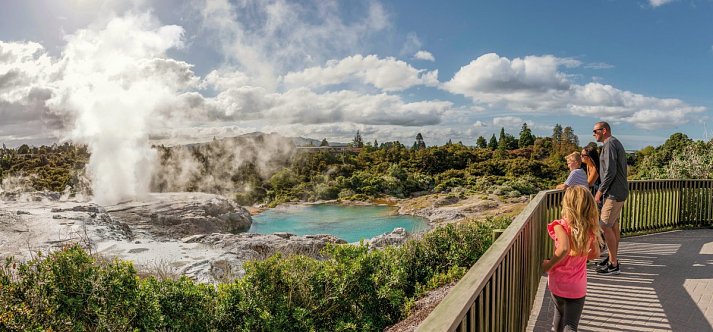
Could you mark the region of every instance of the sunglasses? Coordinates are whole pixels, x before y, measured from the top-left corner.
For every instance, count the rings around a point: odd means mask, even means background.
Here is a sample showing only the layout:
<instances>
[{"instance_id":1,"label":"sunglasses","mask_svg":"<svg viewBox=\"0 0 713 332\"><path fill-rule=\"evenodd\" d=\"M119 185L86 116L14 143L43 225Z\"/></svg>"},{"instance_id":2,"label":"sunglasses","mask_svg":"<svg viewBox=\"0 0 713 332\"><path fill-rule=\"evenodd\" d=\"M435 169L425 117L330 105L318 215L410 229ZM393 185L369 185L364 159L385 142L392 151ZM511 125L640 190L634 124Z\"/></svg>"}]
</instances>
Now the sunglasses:
<instances>
[{"instance_id":1,"label":"sunglasses","mask_svg":"<svg viewBox=\"0 0 713 332\"><path fill-rule=\"evenodd\" d=\"M604 128L597 128L599 129L594 129L592 132L596 134L597 132L602 130Z\"/></svg>"}]
</instances>

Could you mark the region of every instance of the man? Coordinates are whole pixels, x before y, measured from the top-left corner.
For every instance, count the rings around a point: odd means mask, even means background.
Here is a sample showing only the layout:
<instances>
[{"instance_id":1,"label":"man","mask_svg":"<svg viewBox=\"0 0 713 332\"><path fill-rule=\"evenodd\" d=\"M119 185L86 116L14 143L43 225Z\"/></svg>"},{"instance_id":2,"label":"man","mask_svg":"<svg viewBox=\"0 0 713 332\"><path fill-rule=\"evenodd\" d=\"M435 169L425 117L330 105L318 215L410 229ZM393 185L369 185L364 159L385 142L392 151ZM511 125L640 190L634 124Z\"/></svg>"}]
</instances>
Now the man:
<instances>
[{"instance_id":1,"label":"man","mask_svg":"<svg viewBox=\"0 0 713 332\"><path fill-rule=\"evenodd\" d=\"M593 135L597 141L603 143L600 158L600 186L595 196L595 200L598 204L603 202L600 218L600 222L604 233L604 239L608 249L608 257L598 264L597 272L601 274L620 274L620 265L617 257L620 239L620 227L619 222L621 211L628 194L626 154L622 145L619 140L612 136L610 125L606 122L597 122L593 129Z\"/></svg>"}]
</instances>

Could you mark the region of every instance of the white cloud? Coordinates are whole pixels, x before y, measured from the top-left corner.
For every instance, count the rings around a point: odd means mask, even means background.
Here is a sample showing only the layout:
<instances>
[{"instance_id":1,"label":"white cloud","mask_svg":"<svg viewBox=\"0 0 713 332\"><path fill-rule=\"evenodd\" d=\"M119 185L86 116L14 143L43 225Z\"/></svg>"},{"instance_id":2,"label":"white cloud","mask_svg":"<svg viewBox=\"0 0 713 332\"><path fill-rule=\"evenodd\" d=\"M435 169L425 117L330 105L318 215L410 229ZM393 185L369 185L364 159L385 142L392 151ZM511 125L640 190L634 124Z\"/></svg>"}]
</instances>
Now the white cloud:
<instances>
[{"instance_id":1,"label":"white cloud","mask_svg":"<svg viewBox=\"0 0 713 332\"><path fill-rule=\"evenodd\" d=\"M459 70L450 81L443 84L443 88L451 93L462 94L476 101L492 104L499 103L506 103L510 108L524 110L537 110L549 107L552 102L560 99L562 94L567 92L571 84L564 73L557 71L558 67L562 65L570 67L579 65L578 61L570 59L561 59L550 55L542 56L528 56L523 59L517 58L511 60L493 53L489 53L481 56Z\"/></svg>"},{"instance_id":2,"label":"white cloud","mask_svg":"<svg viewBox=\"0 0 713 332\"><path fill-rule=\"evenodd\" d=\"M415 60L416 59L428 61L435 61L435 59L433 55L430 52L422 50L418 50L414 55Z\"/></svg>"},{"instance_id":3,"label":"white cloud","mask_svg":"<svg viewBox=\"0 0 713 332\"><path fill-rule=\"evenodd\" d=\"M206 99L213 111L212 116L217 119L231 120L246 119L268 119L276 123L293 123L312 124L342 122L350 122L364 124L414 126L433 125L441 122L443 113L453 107L452 102L442 101L426 101L406 103L398 96L383 94L370 95L347 90L319 93L303 88L289 90L284 93L272 93L261 87L243 87L224 91L214 98Z\"/></svg>"},{"instance_id":4,"label":"white cloud","mask_svg":"<svg viewBox=\"0 0 713 332\"><path fill-rule=\"evenodd\" d=\"M531 128L533 127L533 122L525 120L519 117L509 116L503 117L494 117L492 121L494 127L503 127L507 129L515 129L519 130L522 128L522 124L525 123Z\"/></svg>"},{"instance_id":5,"label":"white cloud","mask_svg":"<svg viewBox=\"0 0 713 332\"><path fill-rule=\"evenodd\" d=\"M691 106L678 99L663 99L645 96L617 89L611 86L597 83L590 83L583 86L574 86L572 96L573 102L569 106L569 110L574 114L596 116L608 121L620 121L627 122L644 129L651 129L673 127L689 122L694 115L705 111L704 107Z\"/></svg>"},{"instance_id":6,"label":"white cloud","mask_svg":"<svg viewBox=\"0 0 713 332\"><path fill-rule=\"evenodd\" d=\"M328 61L325 67L312 67L299 72L291 72L284 76L284 82L287 87L316 87L341 84L356 80L369 84L384 91L400 91L416 85L438 86L437 71L428 71L415 69L407 63L393 58L380 59L375 55L369 55L365 57L361 55L354 55L338 61Z\"/></svg>"},{"instance_id":7,"label":"white cloud","mask_svg":"<svg viewBox=\"0 0 713 332\"><path fill-rule=\"evenodd\" d=\"M413 54L422 48L422 43L418 37L415 33L411 32L406 35L406 38L400 52L400 56L408 56Z\"/></svg>"},{"instance_id":8,"label":"white cloud","mask_svg":"<svg viewBox=\"0 0 713 332\"><path fill-rule=\"evenodd\" d=\"M387 13L378 2L370 2L362 8L355 9L358 19L348 22L342 19L341 10L338 2L328 1L318 1L296 2L282 0L238 2L234 4L225 0L207 0L201 6L202 20L205 31L209 32L206 37L218 36L216 43L230 65L254 78L256 84L272 91L276 90L280 73L322 63L328 59L337 58L356 53L371 38L379 37L374 34L385 29L391 24Z\"/></svg>"},{"instance_id":9,"label":"white cloud","mask_svg":"<svg viewBox=\"0 0 713 332\"><path fill-rule=\"evenodd\" d=\"M649 4L654 8L662 6L669 3L673 2L673 0L649 0Z\"/></svg>"},{"instance_id":10,"label":"white cloud","mask_svg":"<svg viewBox=\"0 0 713 332\"><path fill-rule=\"evenodd\" d=\"M226 90L230 88L236 88L252 84L249 76L235 68L223 68L221 69L211 71L204 79L204 83L211 86L217 90Z\"/></svg>"},{"instance_id":11,"label":"white cloud","mask_svg":"<svg viewBox=\"0 0 713 332\"><path fill-rule=\"evenodd\" d=\"M575 115L599 117L608 121L619 121L629 123L637 127L647 129L673 127L689 122L694 114L706 111L704 107L691 106L678 99L663 99L645 96L599 83L589 83L585 85L574 84L567 79L568 75L560 71L559 67L575 67L581 64L577 60L557 58L553 56L531 56L511 60L492 53L482 56L463 67L447 82L442 85L445 90L472 98L476 102L481 102L489 104L502 104L514 111L548 113L567 112Z\"/></svg>"},{"instance_id":12,"label":"white cloud","mask_svg":"<svg viewBox=\"0 0 713 332\"><path fill-rule=\"evenodd\" d=\"M599 63L590 63L586 64L583 66L584 68L593 69L611 69L615 67L613 65L601 62L597 62Z\"/></svg>"},{"instance_id":13,"label":"white cloud","mask_svg":"<svg viewBox=\"0 0 713 332\"><path fill-rule=\"evenodd\" d=\"M53 94L49 85L59 74L61 69L59 65L47 55L46 51L40 44L32 42L0 42L0 140L6 142L15 140L20 141L40 141L44 139L54 138L58 135L57 130L63 129L65 118L50 111L44 104Z\"/></svg>"}]
</instances>

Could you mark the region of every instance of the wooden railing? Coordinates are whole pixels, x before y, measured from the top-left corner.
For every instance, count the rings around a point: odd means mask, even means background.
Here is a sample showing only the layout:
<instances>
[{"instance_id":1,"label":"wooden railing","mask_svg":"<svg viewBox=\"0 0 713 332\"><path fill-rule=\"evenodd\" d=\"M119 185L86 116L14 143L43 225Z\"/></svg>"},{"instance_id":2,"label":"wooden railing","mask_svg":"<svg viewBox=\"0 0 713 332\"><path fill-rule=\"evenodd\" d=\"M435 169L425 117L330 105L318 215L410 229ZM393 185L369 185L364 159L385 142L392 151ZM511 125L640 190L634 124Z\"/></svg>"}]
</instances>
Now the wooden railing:
<instances>
[{"instance_id":1,"label":"wooden railing","mask_svg":"<svg viewBox=\"0 0 713 332\"><path fill-rule=\"evenodd\" d=\"M552 243L545 231L546 224L552 220L559 218L563 191L559 190L540 191L521 213L454 287L444 299L422 323L416 331L522 331L526 328L542 273L540 266L543 259L549 256L552 250ZM629 181L630 194L623 209L620 223L623 235L658 232L683 227L701 227L713 225L713 180L652 180L652 181Z\"/></svg>"}]
</instances>

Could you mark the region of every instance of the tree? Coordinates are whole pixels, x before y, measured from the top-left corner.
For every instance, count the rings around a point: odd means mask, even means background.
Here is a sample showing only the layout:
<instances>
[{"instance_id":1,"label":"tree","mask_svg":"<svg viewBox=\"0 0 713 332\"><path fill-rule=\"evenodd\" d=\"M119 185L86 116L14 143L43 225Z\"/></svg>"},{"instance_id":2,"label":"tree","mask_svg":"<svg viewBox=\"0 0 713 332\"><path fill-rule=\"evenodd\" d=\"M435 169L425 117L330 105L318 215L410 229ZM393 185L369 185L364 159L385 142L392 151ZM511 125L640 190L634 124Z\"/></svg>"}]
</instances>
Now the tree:
<instances>
[{"instance_id":1,"label":"tree","mask_svg":"<svg viewBox=\"0 0 713 332\"><path fill-rule=\"evenodd\" d=\"M452 141L450 138L449 141L445 144L448 146L452 145Z\"/></svg>"},{"instance_id":2,"label":"tree","mask_svg":"<svg viewBox=\"0 0 713 332\"><path fill-rule=\"evenodd\" d=\"M29 154L30 152L30 148L27 144L23 144L18 148L17 153L20 154Z\"/></svg>"},{"instance_id":3,"label":"tree","mask_svg":"<svg viewBox=\"0 0 713 332\"><path fill-rule=\"evenodd\" d=\"M523 123L519 139L518 144L520 148L524 148L533 145L535 140L535 136L533 135L531 131L528 127L526 123Z\"/></svg>"},{"instance_id":4,"label":"tree","mask_svg":"<svg viewBox=\"0 0 713 332\"><path fill-rule=\"evenodd\" d=\"M556 142L557 142L561 141L562 137L562 127L560 124L556 124L553 128L553 130L552 139Z\"/></svg>"},{"instance_id":5,"label":"tree","mask_svg":"<svg viewBox=\"0 0 713 332\"><path fill-rule=\"evenodd\" d=\"M563 131L560 143L560 151L562 155L567 155L572 152L579 150L579 142L578 138L573 129L569 126L566 126Z\"/></svg>"},{"instance_id":6,"label":"tree","mask_svg":"<svg viewBox=\"0 0 713 332\"><path fill-rule=\"evenodd\" d=\"M498 144L497 149L502 151L509 150L517 149L518 147L518 142L515 138L515 137L509 134L505 133L504 128L501 128L500 137L499 141L498 139Z\"/></svg>"},{"instance_id":7,"label":"tree","mask_svg":"<svg viewBox=\"0 0 713 332\"><path fill-rule=\"evenodd\" d=\"M560 146L562 139L562 127L560 124L556 124L553 128L552 138L552 142L553 146L552 145L553 153L559 154L560 150Z\"/></svg>"},{"instance_id":8,"label":"tree","mask_svg":"<svg viewBox=\"0 0 713 332\"><path fill-rule=\"evenodd\" d=\"M504 145L504 142L502 141L506 140L506 134L504 128L505 127L501 127L501 130L499 136L498 141L500 145Z\"/></svg>"},{"instance_id":9,"label":"tree","mask_svg":"<svg viewBox=\"0 0 713 332\"><path fill-rule=\"evenodd\" d=\"M413 147L415 149L422 149L426 148L425 141L424 143L423 137L421 133L418 133L416 136L416 140Z\"/></svg>"},{"instance_id":10,"label":"tree","mask_svg":"<svg viewBox=\"0 0 713 332\"><path fill-rule=\"evenodd\" d=\"M498 146L498 142L495 136L495 134L493 134L488 144L488 148L492 150L495 150Z\"/></svg>"},{"instance_id":11,"label":"tree","mask_svg":"<svg viewBox=\"0 0 713 332\"><path fill-rule=\"evenodd\" d=\"M327 146L329 146L329 144L327 140L325 139L327 138L323 138L323 139L320 144L320 147Z\"/></svg>"},{"instance_id":12,"label":"tree","mask_svg":"<svg viewBox=\"0 0 713 332\"><path fill-rule=\"evenodd\" d=\"M486 139L482 136L479 136L477 140L476 141L476 147L481 148L487 148L487 143Z\"/></svg>"},{"instance_id":13,"label":"tree","mask_svg":"<svg viewBox=\"0 0 713 332\"><path fill-rule=\"evenodd\" d=\"M378 142L375 138L373 145L376 149L377 148L379 147Z\"/></svg>"},{"instance_id":14,"label":"tree","mask_svg":"<svg viewBox=\"0 0 713 332\"><path fill-rule=\"evenodd\" d=\"M359 129L357 132L354 138L353 142L353 146L358 148L362 148L364 145Z\"/></svg>"}]
</instances>

